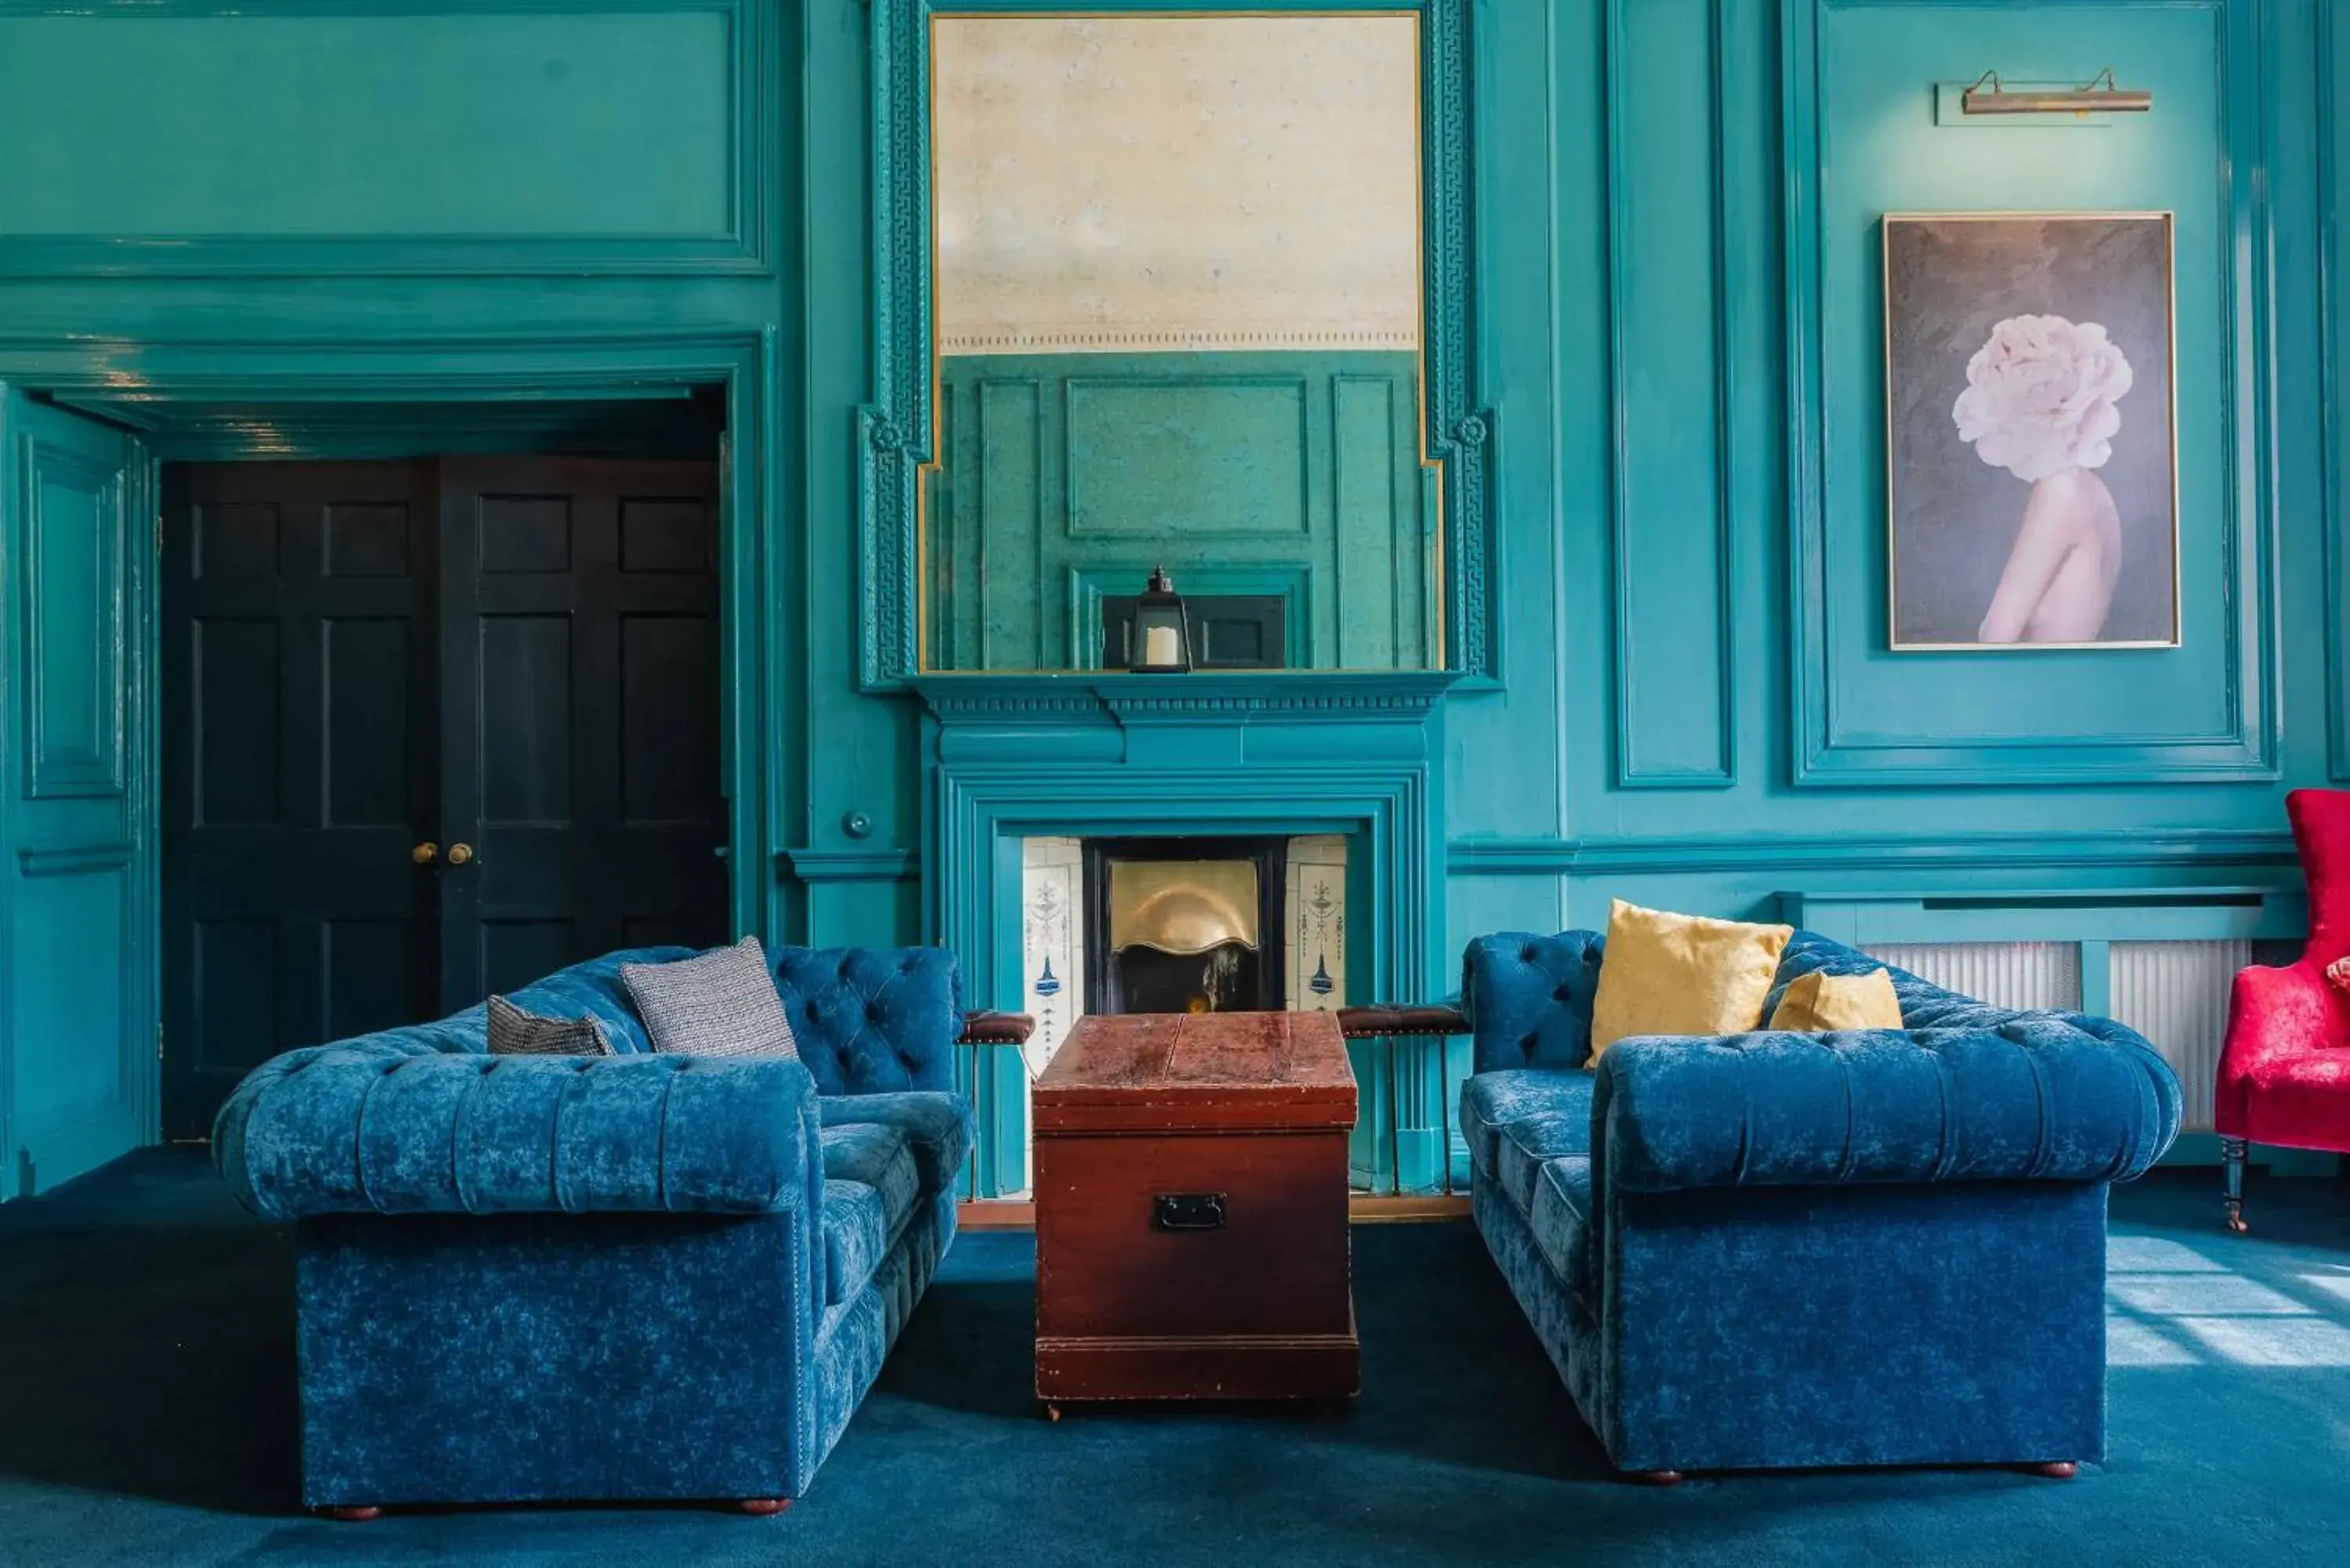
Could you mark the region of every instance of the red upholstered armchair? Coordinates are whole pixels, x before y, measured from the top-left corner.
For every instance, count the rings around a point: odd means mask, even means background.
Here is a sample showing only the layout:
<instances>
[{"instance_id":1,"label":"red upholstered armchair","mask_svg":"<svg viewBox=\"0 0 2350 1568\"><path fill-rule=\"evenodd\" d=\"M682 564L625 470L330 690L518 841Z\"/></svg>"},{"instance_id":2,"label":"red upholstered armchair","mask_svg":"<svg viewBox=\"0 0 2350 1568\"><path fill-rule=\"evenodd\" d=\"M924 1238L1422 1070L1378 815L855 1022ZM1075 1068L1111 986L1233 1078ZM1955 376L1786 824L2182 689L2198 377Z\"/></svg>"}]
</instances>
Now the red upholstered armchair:
<instances>
[{"instance_id":1,"label":"red upholstered armchair","mask_svg":"<svg viewBox=\"0 0 2350 1568\"><path fill-rule=\"evenodd\" d=\"M2350 995L2327 978L2327 969L2350 957L2350 791L2303 789L2288 794L2287 807L2307 886L2311 930L2303 958L2290 966L2246 968L2236 976L2216 1089L2215 1118L2226 1167L2226 1213L2229 1229L2242 1233L2242 1176L2248 1140L2275 1146L2350 1153Z\"/></svg>"}]
</instances>

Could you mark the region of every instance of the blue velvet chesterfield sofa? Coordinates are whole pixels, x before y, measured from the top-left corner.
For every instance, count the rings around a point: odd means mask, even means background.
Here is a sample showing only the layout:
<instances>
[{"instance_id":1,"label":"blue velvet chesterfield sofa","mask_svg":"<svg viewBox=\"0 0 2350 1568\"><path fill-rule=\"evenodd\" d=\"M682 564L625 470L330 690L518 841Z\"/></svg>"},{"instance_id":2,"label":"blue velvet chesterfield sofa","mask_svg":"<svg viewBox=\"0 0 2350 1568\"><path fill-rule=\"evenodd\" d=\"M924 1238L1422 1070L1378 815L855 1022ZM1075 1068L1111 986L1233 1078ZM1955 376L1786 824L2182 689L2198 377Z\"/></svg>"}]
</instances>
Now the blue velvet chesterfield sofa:
<instances>
[{"instance_id":1,"label":"blue velvet chesterfield sofa","mask_svg":"<svg viewBox=\"0 0 2350 1568\"><path fill-rule=\"evenodd\" d=\"M284 1054L254 1070L218 1113L213 1147L218 1169L247 1209L294 1224L304 1501L343 1518L369 1518L386 1503L707 1499L771 1513L804 1491L868 1388L955 1233L955 1181L972 1135L971 1108L952 1089L959 1038L1024 1038L1024 1018L961 1012L956 962L947 951L776 949L768 954L801 1059L712 1060L653 1054L619 975L619 964L689 956L684 948L623 951L564 971L514 994L532 1012L600 1018L618 1054L604 1057L489 1056L482 1006L440 1022Z\"/></svg>"},{"instance_id":2,"label":"blue velvet chesterfield sofa","mask_svg":"<svg viewBox=\"0 0 2350 1568\"><path fill-rule=\"evenodd\" d=\"M2180 1120L2178 1080L2143 1038L2113 1021L2068 1013L2005 1012L1893 971L1904 1030L1622 1040L1584 1071L1604 938L1580 932L1482 937L1467 950L1463 996L1476 1066L1460 1098L1477 1226L1585 1419L1617 1468L1668 1483L1688 1470L1917 1464L2019 1463L2059 1477L2105 1455L2105 1247L2108 1183L2137 1177L2171 1145ZM1802 931L1785 948L1765 1019L1788 982L1806 972L1866 973L1877 961Z\"/></svg>"}]
</instances>

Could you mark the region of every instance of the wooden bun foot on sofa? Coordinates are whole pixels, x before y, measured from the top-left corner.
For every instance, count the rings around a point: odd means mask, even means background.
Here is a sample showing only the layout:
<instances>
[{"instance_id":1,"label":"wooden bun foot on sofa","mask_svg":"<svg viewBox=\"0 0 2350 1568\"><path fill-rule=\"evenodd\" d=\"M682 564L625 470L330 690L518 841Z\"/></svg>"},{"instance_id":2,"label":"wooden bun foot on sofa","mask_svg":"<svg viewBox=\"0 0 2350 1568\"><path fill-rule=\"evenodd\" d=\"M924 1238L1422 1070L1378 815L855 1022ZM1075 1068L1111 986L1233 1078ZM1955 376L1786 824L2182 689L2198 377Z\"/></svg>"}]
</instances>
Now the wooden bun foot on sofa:
<instances>
[{"instance_id":1,"label":"wooden bun foot on sofa","mask_svg":"<svg viewBox=\"0 0 2350 1568\"><path fill-rule=\"evenodd\" d=\"M1640 1484L1662 1488L1678 1486L1684 1479L1683 1472L1673 1469L1627 1472L1629 1479Z\"/></svg>"},{"instance_id":2,"label":"wooden bun foot on sofa","mask_svg":"<svg viewBox=\"0 0 2350 1568\"><path fill-rule=\"evenodd\" d=\"M2071 1480L2077 1474L2077 1463L2074 1461L2049 1461L2028 1465L2024 1468L2027 1473L2052 1480Z\"/></svg>"},{"instance_id":3,"label":"wooden bun foot on sofa","mask_svg":"<svg viewBox=\"0 0 2350 1568\"><path fill-rule=\"evenodd\" d=\"M383 1511L381 1507L373 1505L333 1505L321 1508L316 1511L326 1518L340 1522L354 1523L372 1521L381 1517Z\"/></svg>"},{"instance_id":4,"label":"wooden bun foot on sofa","mask_svg":"<svg viewBox=\"0 0 2350 1568\"><path fill-rule=\"evenodd\" d=\"M785 1511L789 1506L789 1500L779 1498L754 1498L730 1501L722 1505L725 1511L753 1517L771 1517Z\"/></svg>"}]
</instances>

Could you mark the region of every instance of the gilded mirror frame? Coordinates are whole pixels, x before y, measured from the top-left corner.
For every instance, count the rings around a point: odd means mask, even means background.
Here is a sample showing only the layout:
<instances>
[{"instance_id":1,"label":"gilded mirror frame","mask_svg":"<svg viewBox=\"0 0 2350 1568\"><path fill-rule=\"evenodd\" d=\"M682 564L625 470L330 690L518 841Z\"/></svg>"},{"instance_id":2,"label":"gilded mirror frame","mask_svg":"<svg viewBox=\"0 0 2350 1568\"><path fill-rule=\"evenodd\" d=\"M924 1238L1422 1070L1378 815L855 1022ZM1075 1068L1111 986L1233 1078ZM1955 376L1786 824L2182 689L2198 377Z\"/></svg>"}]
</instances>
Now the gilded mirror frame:
<instances>
[{"instance_id":1,"label":"gilded mirror frame","mask_svg":"<svg viewBox=\"0 0 2350 1568\"><path fill-rule=\"evenodd\" d=\"M858 410L860 686L868 692L896 690L921 673L921 512L926 476L937 462L938 402L933 329L931 33L933 17L951 16L1149 15L1412 15L1419 19L1423 460L1439 472L1440 597L1446 669L1472 678L1498 676L1498 651L1489 607L1495 542L1492 480L1496 416L1479 398L1473 286L1472 0L871 0L874 396Z\"/></svg>"}]
</instances>

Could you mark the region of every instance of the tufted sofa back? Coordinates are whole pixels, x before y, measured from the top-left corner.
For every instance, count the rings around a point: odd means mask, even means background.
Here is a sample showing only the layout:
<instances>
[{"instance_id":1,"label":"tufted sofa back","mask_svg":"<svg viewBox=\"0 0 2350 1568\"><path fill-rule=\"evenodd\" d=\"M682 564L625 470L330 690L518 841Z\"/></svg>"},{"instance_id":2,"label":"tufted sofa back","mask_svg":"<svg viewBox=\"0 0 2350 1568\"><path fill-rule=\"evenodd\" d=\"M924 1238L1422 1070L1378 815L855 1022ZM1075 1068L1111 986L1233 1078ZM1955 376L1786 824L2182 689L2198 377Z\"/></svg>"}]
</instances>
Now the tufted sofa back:
<instances>
[{"instance_id":1,"label":"tufted sofa back","mask_svg":"<svg viewBox=\"0 0 2350 1568\"><path fill-rule=\"evenodd\" d=\"M959 967L951 951L938 948L816 950L770 946L767 958L802 1059L824 1096L954 1089L954 1047L962 1029ZM567 968L515 992L511 1000L527 1011L555 1017L597 1016L620 1054L650 1052L650 1043L619 971L624 963L659 963L692 956L690 947L656 947L617 951ZM438 1023L387 1031L350 1044L388 1046L401 1052L480 1053L486 1050L485 1010L480 1004Z\"/></svg>"},{"instance_id":2,"label":"tufted sofa back","mask_svg":"<svg viewBox=\"0 0 2350 1568\"><path fill-rule=\"evenodd\" d=\"M1471 940L1463 958L1462 1008L1473 1033L1475 1072L1526 1067L1581 1067L1588 1064L1591 1014L1606 940L1602 934L1586 930L1556 934L1498 933ZM1886 969L1893 982L1906 1031L1998 1030L2022 1018L2046 1020L2100 1039L2132 1042L2138 1036L2109 1020L2070 1013L2022 1014L1943 988L1815 932L1796 930L1784 950L1761 1017L1769 1019L1791 981L1810 971L1848 976Z\"/></svg>"},{"instance_id":3,"label":"tufted sofa back","mask_svg":"<svg viewBox=\"0 0 2350 1568\"><path fill-rule=\"evenodd\" d=\"M823 1096L860 1095L913 1090L951 1091L954 1088L954 1048L962 1028L959 968L953 953L942 948L818 949L771 947L768 957L800 1054Z\"/></svg>"},{"instance_id":4,"label":"tufted sofa back","mask_svg":"<svg viewBox=\"0 0 2350 1568\"><path fill-rule=\"evenodd\" d=\"M1605 938L1592 931L1569 931L1552 936L1508 932L1480 937L1470 942L1464 956L1461 1006L1473 1035L1475 1072L1530 1067L1575 1068L1586 1065L1590 1054L1590 1026Z\"/></svg>"}]
</instances>

